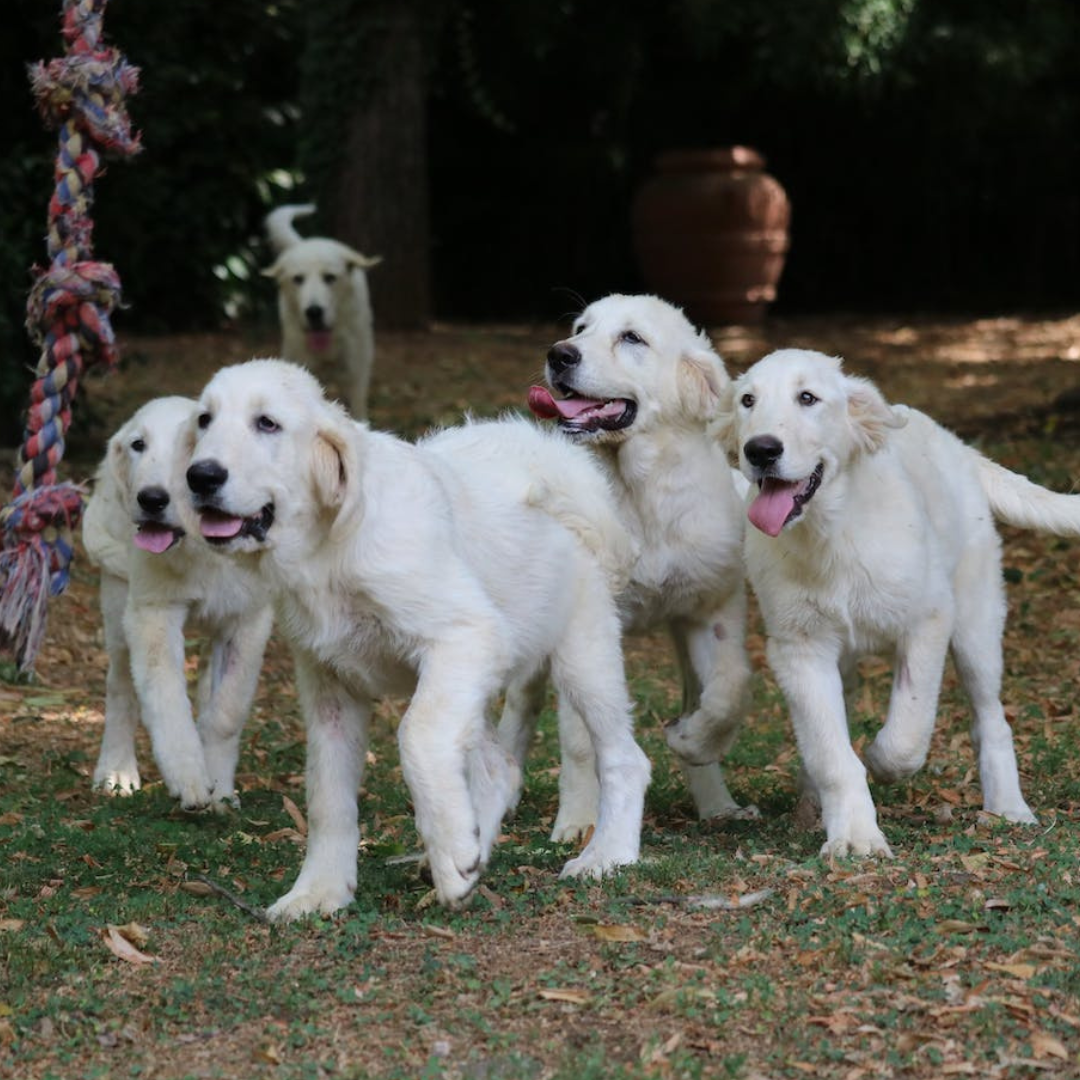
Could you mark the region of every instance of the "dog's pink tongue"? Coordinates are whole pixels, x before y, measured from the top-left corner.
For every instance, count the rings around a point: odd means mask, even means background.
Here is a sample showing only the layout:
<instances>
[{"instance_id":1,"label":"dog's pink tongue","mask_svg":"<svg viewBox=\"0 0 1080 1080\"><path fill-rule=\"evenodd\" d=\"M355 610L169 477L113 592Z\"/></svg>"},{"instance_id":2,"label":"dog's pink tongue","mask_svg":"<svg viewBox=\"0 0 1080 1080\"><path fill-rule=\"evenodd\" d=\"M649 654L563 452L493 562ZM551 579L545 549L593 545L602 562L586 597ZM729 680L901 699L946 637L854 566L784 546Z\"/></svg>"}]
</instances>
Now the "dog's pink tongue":
<instances>
[{"instance_id":1,"label":"dog's pink tongue","mask_svg":"<svg viewBox=\"0 0 1080 1080\"><path fill-rule=\"evenodd\" d=\"M754 526L771 537L775 537L779 534L795 507L795 494L798 484L771 479L765 479L759 493L748 509L748 518Z\"/></svg>"},{"instance_id":2,"label":"dog's pink tongue","mask_svg":"<svg viewBox=\"0 0 1080 1080\"><path fill-rule=\"evenodd\" d=\"M139 548L155 554L161 554L171 546L176 538L174 531L170 528L153 524L144 524L139 526L134 538L134 543Z\"/></svg>"},{"instance_id":3,"label":"dog's pink tongue","mask_svg":"<svg viewBox=\"0 0 1080 1080\"><path fill-rule=\"evenodd\" d=\"M237 535L243 527L243 518L207 512L200 517L200 529L203 536L214 538L230 538Z\"/></svg>"},{"instance_id":4,"label":"dog's pink tongue","mask_svg":"<svg viewBox=\"0 0 1080 1080\"><path fill-rule=\"evenodd\" d=\"M539 386L532 386L528 394L528 404L533 414L542 419L552 419L558 417L573 419L585 411L602 406L604 403L598 400L583 398L555 399L546 388Z\"/></svg>"},{"instance_id":5,"label":"dog's pink tongue","mask_svg":"<svg viewBox=\"0 0 1080 1080\"><path fill-rule=\"evenodd\" d=\"M331 343L331 332L326 330L310 330L306 332L306 341L309 349L314 353L321 353L329 350Z\"/></svg>"}]
</instances>

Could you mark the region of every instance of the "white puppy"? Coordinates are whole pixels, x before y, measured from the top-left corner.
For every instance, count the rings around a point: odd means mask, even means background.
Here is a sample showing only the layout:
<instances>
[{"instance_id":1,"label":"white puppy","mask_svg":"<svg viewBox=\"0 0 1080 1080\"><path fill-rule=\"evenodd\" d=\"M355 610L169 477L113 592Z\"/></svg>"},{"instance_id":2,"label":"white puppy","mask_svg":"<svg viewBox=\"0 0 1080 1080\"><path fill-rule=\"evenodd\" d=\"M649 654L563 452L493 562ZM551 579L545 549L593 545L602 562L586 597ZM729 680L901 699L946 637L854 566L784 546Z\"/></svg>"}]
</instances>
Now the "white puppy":
<instances>
[{"instance_id":1,"label":"white puppy","mask_svg":"<svg viewBox=\"0 0 1080 1080\"><path fill-rule=\"evenodd\" d=\"M878 824L863 765L849 743L842 681L860 655L884 651L894 654L894 682L886 721L864 756L873 776L888 781L909 777L924 764L932 736L944 663L949 649L974 711L972 738L978 757L985 810L1016 822L1035 822L1021 792L1011 731L1000 702L1001 644L1006 609L995 520L1070 537L1080 535L1080 497L1052 493L993 463L918 411L888 404L870 382L844 374L838 359L803 350L783 350L765 357L734 382L726 396L720 433L753 486L746 543L747 569L767 627L769 661L787 700L807 778L819 799L826 836L823 855L890 854Z\"/></svg>"},{"instance_id":2,"label":"white puppy","mask_svg":"<svg viewBox=\"0 0 1080 1080\"><path fill-rule=\"evenodd\" d=\"M184 477L197 403L184 397L163 397L144 404L110 440L83 518L83 541L88 554L101 570L100 596L109 661L103 741L94 775L95 786L108 791L129 792L141 786L134 739L140 714L149 733L154 756L167 788L188 809L235 802L235 772L240 736L254 694L273 615L258 580L203 544ZM200 675L198 731L194 722L185 677L185 626L208 637L209 655Z\"/></svg>"},{"instance_id":3,"label":"white puppy","mask_svg":"<svg viewBox=\"0 0 1080 1080\"><path fill-rule=\"evenodd\" d=\"M278 258L263 273L277 282L283 356L296 362L315 367L326 360L345 368L349 408L358 419L367 419L369 387L375 352L372 312L366 271L381 262L381 257L368 257L335 240L326 238L302 238L292 224L295 217L314 213L314 204L281 206L268 215L265 226Z\"/></svg>"},{"instance_id":4,"label":"white puppy","mask_svg":"<svg viewBox=\"0 0 1080 1080\"><path fill-rule=\"evenodd\" d=\"M414 445L349 420L305 370L283 361L258 360L219 371L200 397L199 436L187 478L202 515L202 533L241 566L257 568L276 592L281 622L294 647L308 740L307 791L310 831L306 856L295 886L269 910L276 920L348 905L356 887L358 834L357 807L372 699L388 693L413 693L398 732L402 768L440 902L456 907L474 890L506 810L516 801L521 773L495 740L486 712L497 693L549 666L554 684L580 711L594 741L600 788L600 812L592 841L562 872L594 875L637 859L649 763L633 740L631 707L623 676L618 618L611 590L629 559L604 478L583 452L523 420L479 423L443 432Z\"/></svg>"},{"instance_id":5,"label":"white puppy","mask_svg":"<svg viewBox=\"0 0 1080 1080\"><path fill-rule=\"evenodd\" d=\"M672 637L683 683L682 716L667 729L668 743L681 754L683 726L692 721L699 738L708 737L713 763L728 750L739 730L748 702L750 670L745 650L746 598L742 563L743 513L730 468L706 427L729 377L706 337L692 327L680 310L656 297L613 295L590 304L574 323L572 336L555 344L548 353L545 377L558 398L540 386L532 388L529 406L541 417L554 418L573 440L590 448L610 478L617 497L620 521L638 549L638 557L619 602L625 628L642 632L666 625ZM590 746L571 701L560 701L560 734L562 743L561 800L555 839L574 838L596 820L596 781ZM743 812L729 792L719 765L683 765L700 816L723 817ZM511 700L500 727L500 738L523 762L541 700L535 687L532 696Z\"/></svg>"}]
</instances>

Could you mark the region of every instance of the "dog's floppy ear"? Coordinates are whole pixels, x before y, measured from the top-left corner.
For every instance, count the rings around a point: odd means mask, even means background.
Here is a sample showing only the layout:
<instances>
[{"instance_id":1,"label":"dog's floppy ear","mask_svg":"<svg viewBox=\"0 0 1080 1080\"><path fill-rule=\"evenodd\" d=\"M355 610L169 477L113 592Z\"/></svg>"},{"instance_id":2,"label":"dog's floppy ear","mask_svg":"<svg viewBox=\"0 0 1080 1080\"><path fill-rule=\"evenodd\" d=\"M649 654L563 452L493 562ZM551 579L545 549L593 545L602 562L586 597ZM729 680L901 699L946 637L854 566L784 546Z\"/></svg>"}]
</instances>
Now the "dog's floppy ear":
<instances>
[{"instance_id":1,"label":"dog's floppy ear","mask_svg":"<svg viewBox=\"0 0 1080 1080\"><path fill-rule=\"evenodd\" d=\"M131 429L126 425L111 437L108 443L106 455L100 474L102 490L110 489L114 492L125 512L130 514L132 510L130 487L130 461L127 452L127 443L131 436Z\"/></svg>"},{"instance_id":2,"label":"dog's floppy ear","mask_svg":"<svg viewBox=\"0 0 1080 1080\"><path fill-rule=\"evenodd\" d=\"M737 467L739 453L737 415L735 404L735 382L728 381L719 395L717 406L708 429L720 445L733 467Z\"/></svg>"},{"instance_id":3,"label":"dog's floppy ear","mask_svg":"<svg viewBox=\"0 0 1080 1080\"><path fill-rule=\"evenodd\" d=\"M715 415L721 394L730 381L719 357L709 349L700 348L683 353L678 362L677 379L679 396L685 413L691 418L697 420L709 420Z\"/></svg>"},{"instance_id":4,"label":"dog's floppy ear","mask_svg":"<svg viewBox=\"0 0 1080 1080\"><path fill-rule=\"evenodd\" d=\"M347 264L350 268L370 269L379 264L383 261L382 256L376 256L370 257L363 254L350 248L346 248L346 260Z\"/></svg>"},{"instance_id":5,"label":"dog's floppy ear","mask_svg":"<svg viewBox=\"0 0 1080 1080\"><path fill-rule=\"evenodd\" d=\"M326 422L319 425L313 440L311 463L312 488L318 505L333 517L335 529L359 509L360 491L359 460L356 441L356 426L342 408L334 407Z\"/></svg>"},{"instance_id":6,"label":"dog's floppy ear","mask_svg":"<svg viewBox=\"0 0 1080 1080\"><path fill-rule=\"evenodd\" d=\"M904 426L906 418L889 404L874 384L868 380L857 376L845 376L848 415L858 448L872 454L884 445L889 430Z\"/></svg>"},{"instance_id":7,"label":"dog's floppy ear","mask_svg":"<svg viewBox=\"0 0 1080 1080\"><path fill-rule=\"evenodd\" d=\"M280 280L283 272L282 267L282 260L280 256L270 266L263 269L259 272L262 276L277 280Z\"/></svg>"}]
</instances>

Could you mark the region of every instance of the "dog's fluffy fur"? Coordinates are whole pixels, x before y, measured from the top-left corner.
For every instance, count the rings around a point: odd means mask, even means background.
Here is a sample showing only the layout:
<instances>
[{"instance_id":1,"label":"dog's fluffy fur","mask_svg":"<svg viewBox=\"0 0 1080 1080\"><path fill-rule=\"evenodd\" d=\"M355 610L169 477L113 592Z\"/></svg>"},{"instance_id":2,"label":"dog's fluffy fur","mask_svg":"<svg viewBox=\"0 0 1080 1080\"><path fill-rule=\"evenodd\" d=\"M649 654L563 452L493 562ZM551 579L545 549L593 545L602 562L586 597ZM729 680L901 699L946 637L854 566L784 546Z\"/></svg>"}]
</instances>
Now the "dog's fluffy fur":
<instances>
[{"instance_id":1,"label":"dog's fluffy fur","mask_svg":"<svg viewBox=\"0 0 1080 1080\"><path fill-rule=\"evenodd\" d=\"M373 319L366 271L380 263L381 257L368 257L335 240L321 237L302 238L293 225L294 218L315 212L314 204L280 206L268 215L265 226L277 259L263 273L277 281L283 357L317 370L329 362L343 369L348 403L355 418L367 419L369 387L375 354Z\"/></svg>"},{"instance_id":2,"label":"dog's fluffy fur","mask_svg":"<svg viewBox=\"0 0 1080 1080\"><path fill-rule=\"evenodd\" d=\"M188 809L235 803L235 772L240 736L256 687L272 613L255 576L239 568L201 541L184 474L197 403L191 399L165 396L145 404L111 437L83 518L83 541L89 557L100 567L100 593L108 662L104 734L93 782L102 790L125 793L139 788L141 782L136 757L136 731L140 715L150 735L154 756L167 789ZM199 722L196 728L186 689L184 627L205 633L209 647L199 682Z\"/></svg>"},{"instance_id":3,"label":"dog's fluffy fur","mask_svg":"<svg viewBox=\"0 0 1080 1080\"><path fill-rule=\"evenodd\" d=\"M850 744L842 685L858 655L888 650L895 656L892 694L885 723L864 754L871 773L885 782L909 777L924 764L932 736L944 663L949 648L973 709L972 739L978 758L985 810L1019 823L1036 821L1021 792L1011 731L1000 702L1001 644L1006 609L995 520L1065 536L1080 536L1080 497L1052 493L993 463L915 409L889 405L870 382L844 373L838 359L803 350L782 350L759 361L731 385L721 411L720 434L752 486L746 545L747 569L767 627L769 661L787 700L807 779L819 800L826 837L823 855L890 854L878 824L864 768Z\"/></svg>"},{"instance_id":4,"label":"dog's fluffy fur","mask_svg":"<svg viewBox=\"0 0 1080 1080\"><path fill-rule=\"evenodd\" d=\"M673 639L683 682L683 712L667 731L669 744L681 755L684 726L691 723L698 738L708 739L713 765L684 767L690 788L701 817L728 816L743 812L730 794L717 760L734 741L747 707L750 670L745 650L746 599L742 563L743 511L725 456L706 428L729 377L705 335L694 329L679 309L656 297L613 295L590 304L575 321L570 337L555 344L548 353L545 378L556 396L540 386L530 392L530 405L539 416L554 419L575 442L589 447L612 481L622 526L637 547L637 558L619 601L624 627L635 632L666 625ZM560 701L561 768L560 807L553 838L569 839L585 831L596 816L596 786L591 750L571 701ZM522 761L531 738L540 699L534 692L532 699L511 699L500 726L500 739Z\"/></svg>"},{"instance_id":5,"label":"dog's fluffy fur","mask_svg":"<svg viewBox=\"0 0 1080 1080\"><path fill-rule=\"evenodd\" d=\"M601 795L596 830L586 849L564 867L564 875L595 874L637 859L649 763L633 740L631 707L623 676L619 624L613 596L630 558L604 477L584 452L522 420L477 423L443 432L414 445L350 421L307 372L281 360L260 360L224 369L210 381L201 398L198 441L187 478L201 513L203 536L260 573L276 592L281 622L294 647L308 739L307 791L310 828L306 857L294 887L269 910L275 920L335 910L350 902L356 884L358 832L356 796L362 775L371 702L379 694L413 692L398 733L402 767L440 902L455 907L475 888L506 810L516 802L521 773L493 737L486 710L502 688L528 683L546 666L556 687L580 712L594 742Z\"/></svg>"}]
</instances>

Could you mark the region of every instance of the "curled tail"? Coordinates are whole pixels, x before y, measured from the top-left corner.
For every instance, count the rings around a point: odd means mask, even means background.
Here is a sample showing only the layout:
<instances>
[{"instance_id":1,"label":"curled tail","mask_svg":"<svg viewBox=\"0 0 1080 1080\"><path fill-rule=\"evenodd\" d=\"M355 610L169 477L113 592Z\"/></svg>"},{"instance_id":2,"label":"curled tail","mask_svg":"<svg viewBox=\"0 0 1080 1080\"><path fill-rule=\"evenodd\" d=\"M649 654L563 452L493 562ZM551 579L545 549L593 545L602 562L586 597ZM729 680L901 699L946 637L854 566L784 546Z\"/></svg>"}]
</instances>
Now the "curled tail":
<instances>
[{"instance_id":1,"label":"curled tail","mask_svg":"<svg viewBox=\"0 0 1080 1080\"><path fill-rule=\"evenodd\" d=\"M1053 492L979 455L978 463L981 485L988 499L995 518L1011 525L1060 536L1080 536L1080 494L1064 494Z\"/></svg>"},{"instance_id":2,"label":"curled tail","mask_svg":"<svg viewBox=\"0 0 1080 1080\"><path fill-rule=\"evenodd\" d=\"M293 220L298 217L307 216L315 212L316 208L314 204L292 204L279 207L272 211L265 220L265 226L271 244L277 254L303 239L293 226Z\"/></svg>"}]
</instances>

